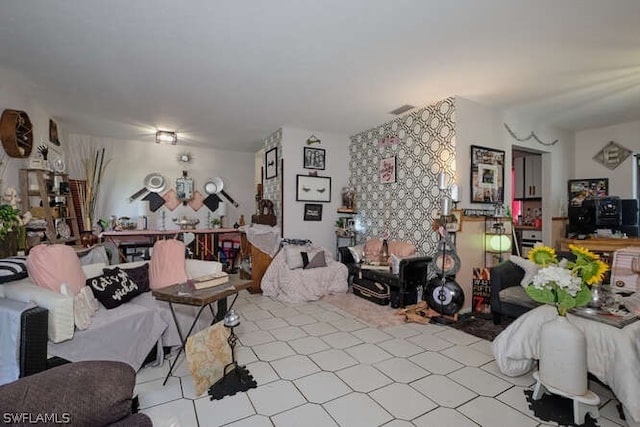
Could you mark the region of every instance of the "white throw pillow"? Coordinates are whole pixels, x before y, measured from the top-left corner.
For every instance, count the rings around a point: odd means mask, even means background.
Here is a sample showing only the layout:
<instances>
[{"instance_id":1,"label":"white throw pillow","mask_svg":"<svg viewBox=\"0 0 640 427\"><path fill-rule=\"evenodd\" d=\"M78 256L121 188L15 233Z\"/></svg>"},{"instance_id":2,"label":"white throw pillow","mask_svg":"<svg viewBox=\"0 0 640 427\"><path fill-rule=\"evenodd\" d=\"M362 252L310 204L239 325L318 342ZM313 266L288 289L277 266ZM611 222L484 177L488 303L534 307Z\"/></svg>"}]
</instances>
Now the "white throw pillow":
<instances>
[{"instance_id":1,"label":"white throw pillow","mask_svg":"<svg viewBox=\"0 0 640 427\"><path fill-rule=\"evenodd\" d=\"M352 256L355 263L359 264L362 260L364 256L364 245L359 245L355 246L347 247Z\"/></svg>"},{"instance_id":2,"label":"white throw pillow","mask_svg":"<svg viewBox=\"0 0 640 427\"><path fill-rule=\"evenodd\" d=\"M541 267L529 260L515 255L511 255L509 259L513 263L523 269L525 273L523 278L521 282L521 286L525 288L530 285L533 281L535 276L538 272Z\"/></svg>"},{"instance_id":3,"label":"white throw pillow","mask_svg":"<svg viewBox=\"0 0 640 427\"><path fill-rule=\"evenodd\" d=\"M289 269L296 269L303 268L303 260L301 254L302 251L308 252L312 246L304 245L306 246L294 245L288 245L284 247L287 266L288 264Z\"/></svg>"}]
</instances>

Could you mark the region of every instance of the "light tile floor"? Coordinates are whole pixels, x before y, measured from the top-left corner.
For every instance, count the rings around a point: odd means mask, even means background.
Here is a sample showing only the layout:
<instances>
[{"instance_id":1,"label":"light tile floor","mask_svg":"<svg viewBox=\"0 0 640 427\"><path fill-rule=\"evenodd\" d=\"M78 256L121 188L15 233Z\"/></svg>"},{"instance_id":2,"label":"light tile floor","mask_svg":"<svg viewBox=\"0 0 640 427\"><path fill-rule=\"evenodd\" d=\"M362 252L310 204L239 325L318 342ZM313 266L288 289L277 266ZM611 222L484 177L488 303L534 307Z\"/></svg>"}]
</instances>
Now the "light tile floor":
<instances>
[{"instance_id":1,"label":"light tile floor","mask_svg":"<svg viewBox=\"0 0 640 427\"><path fill-rule=\"evenodd\" d=\"M142 368L137 376L136 392L139 396L141 411L150 416L155 426L187 427L196 426L299 426L386 427L417 426L538 426L555 425L536 418L528 407L524 393L534 382L530 374L513 379L500 373L493 358L489 342L446 326L409 324L379 329L366 324L324 301L301 304L287 304L265 297L242 292L235 305L243 321L235 330L239 338L236 354L239 363L247 367L259 385L256 389L212 401L208 394L197 397L185 358L181 356L167 385L161 385L169 367L169 359L162 366ZM591 388L601 396L600 427L624 426L625 422L617 416L616 401L609 390L592 382Z\"/></svg>"}]
</instances>

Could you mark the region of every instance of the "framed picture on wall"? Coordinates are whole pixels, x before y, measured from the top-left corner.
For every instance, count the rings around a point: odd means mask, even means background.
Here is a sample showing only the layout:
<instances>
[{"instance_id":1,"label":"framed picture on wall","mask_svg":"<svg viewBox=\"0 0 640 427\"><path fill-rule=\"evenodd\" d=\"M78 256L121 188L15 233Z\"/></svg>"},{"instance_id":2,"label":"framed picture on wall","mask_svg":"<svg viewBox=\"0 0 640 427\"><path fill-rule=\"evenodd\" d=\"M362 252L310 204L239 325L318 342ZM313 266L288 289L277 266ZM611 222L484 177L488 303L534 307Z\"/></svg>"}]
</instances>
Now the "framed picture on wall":
<instances>
[{"instance_id":1,"label":"framed picture on wall","mask_svg":"<svg viewBox=\"0 0 640 427\"><path fill-rule=\"evenodd\" d=\"M268 150L265 154L265 179L269 179L277 177L278 172L277 159L277 147L273 147L272 149Z\"/></svg>"},{"instance_id":2,"label":"framed picture on wall","mask_svg":"<svg viewBox=\"0 0 640 427\"><path fill-rule=\"evenodd\" d=\"M325 150L318 148L304 147L303 164L304 169L312 169L325 170Z\"/></svg>"},{"instance_id":3,"label":"framed picture on wall","mask_svg":"<svg viewBox=\"0 0 640 427\"><path fill-rule=\"evenodd\" d=\"M296 200L299 201L324 202L331 202L331 178L327 177L303 175L296 175Z\"/></svg>"},{"instance_id":4,"label":"framed picture on wall","mask_svg":"<svg viewBox=\"0 0 640 427\"><path fill-rule=\"evenodd\" d=\"M322 221L322 204L304 204L304 221Z\"/></svg>"},{"instance_id":5,"label":"framed picture on wall","mask_svg":"<svg viewBox=\"0 0 640 427\"><path fill-rule=\"evenodd\" d=\"M578 179L568 180L568 194L569 206L574 207L580 207L584 199L588 197L603 197L608 196L608 187L609 185L608 178L597 178L593 179Z\"/></svg>"},{"instance_id":6,"label":"framed picture on wall","mask_svg":"<svg viewBox=\"0 0 640 427\"><path fill-rule=\"evenodd\" d=\"M380 182L384 184L387 183L396 183L396 160L395 155L391 157L385 158L380 161Z\"/></svg>"},{"instance_id":7,"label":"framed picture on wall","mask_svg":"<svg viewBox=\"0 0 640 427\"><path fill-rule=\"evenodd\" d=\"M471 203L498 203L504 201L504 175L505 151L484 147L471 145L471 181L470 185L471 189Z\"/></svg>"},{"instance_id":8,"label":"framed picture on wall","mask_svg":"<svg viewBox=\"0 0 640 427\"><path fill-rule=\"evenodd\" d=\"M53 145L59 146L61 145L58 136L58 130L56 122L54 122L51 118L49 121L49 139L50 143L55 144Z\"/></svg>"}]
</instances>

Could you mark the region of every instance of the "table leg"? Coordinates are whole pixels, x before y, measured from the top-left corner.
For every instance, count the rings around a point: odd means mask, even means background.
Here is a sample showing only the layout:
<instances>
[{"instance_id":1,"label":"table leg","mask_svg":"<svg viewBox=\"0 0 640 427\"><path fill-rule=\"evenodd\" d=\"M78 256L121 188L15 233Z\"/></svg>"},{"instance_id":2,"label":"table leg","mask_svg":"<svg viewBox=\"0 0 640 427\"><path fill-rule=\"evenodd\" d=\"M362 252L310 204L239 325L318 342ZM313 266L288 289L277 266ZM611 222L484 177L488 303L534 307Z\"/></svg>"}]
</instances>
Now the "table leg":
<instances>
[{"instance_id":1,"label":"table leg","mask_svg":"<svg viewBox=\"0 0 640 427\"><path fill-rule=\"evenodd\" d=\"M210 304L205 305L201 306L190 327L187 335L183 337L173 306L171 302L169 302L170 309L182 344L181 345L177 354L175 358L171 364L169 371L164 379L163 386L167 384L166 383L171 374L180 355L185 348L186 344L186 340L191 334L202 312L207 305L210 306ZM226 297L224 300L226 301Z\"/></svg>"},{"instance_id":2,"label":"table leg","mask_svg":"<svg viewBox=\"0 0 640 427\"><path fill-rule=\"evenodd\" d=\"M227 309L227 299L226 297L217 301L217 309L218 311L214 319L214 322L223 320L225 315L226 315Z\"/></svg>"}]
</instances>

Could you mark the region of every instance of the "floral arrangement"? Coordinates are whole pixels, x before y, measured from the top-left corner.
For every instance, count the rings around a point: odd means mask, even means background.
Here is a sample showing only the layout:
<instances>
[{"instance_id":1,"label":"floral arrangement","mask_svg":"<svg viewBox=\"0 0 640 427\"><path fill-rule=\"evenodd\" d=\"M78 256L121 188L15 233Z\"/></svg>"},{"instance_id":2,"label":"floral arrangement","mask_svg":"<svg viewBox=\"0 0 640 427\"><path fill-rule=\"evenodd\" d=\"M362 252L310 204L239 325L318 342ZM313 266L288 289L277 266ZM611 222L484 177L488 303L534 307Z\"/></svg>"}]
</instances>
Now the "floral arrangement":
<instances>
[{"instance_id":1,"label":"floral arrangement","mask_svg":"<svg viewBox=\"0 0 640 427\"><path fill-rule=\"evenodd\" d=\"M590 286L602 281L604 274L609 268L607 264L600 260L598 255L585 248L575 245L569 245L569 249L576 258L575 262L564 259L559 261L553 248L539 244L534 247L527 256L531 261L540 267L532 282L526 289L527 294L534 300L541 303L554 304L560 316L566 316L567 311L575 307L586 305L591 301L591 295Z\"/></svg>"}]
</instances>

